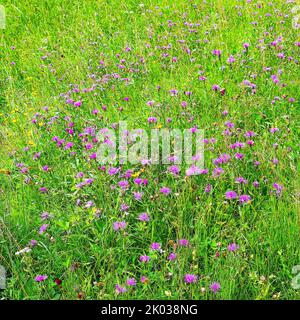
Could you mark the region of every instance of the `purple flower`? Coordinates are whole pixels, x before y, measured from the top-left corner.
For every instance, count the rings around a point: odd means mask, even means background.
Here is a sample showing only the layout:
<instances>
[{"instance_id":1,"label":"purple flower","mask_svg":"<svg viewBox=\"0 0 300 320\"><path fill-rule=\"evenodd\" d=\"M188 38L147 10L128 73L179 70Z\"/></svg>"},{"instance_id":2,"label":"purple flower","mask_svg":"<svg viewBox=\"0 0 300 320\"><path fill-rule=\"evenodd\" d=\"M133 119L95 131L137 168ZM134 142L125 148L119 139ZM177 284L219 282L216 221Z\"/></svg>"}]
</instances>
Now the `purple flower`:
<instances>
[{"instance_id":1,"label":"purple flower","mask_svg":"<svg viewBox=\"0 0 300 320\"><path fill-rule=\"evenodd\" d=\"M138 218L138 220L143 221L149 221L150 219L149 215L146 213L141 213Z\"/></svg>"},{"instance_id":2,"label":"purple flower","mask_svg":"<svg viewBox=\"0 0 300 320\"><path fill-rule=\"evenodd\" d=\"M121 294L126 292L126 288L121 286L118 284L117 285L116 283L115 288L117 294Z\"/></svg>"},{"instance_id":3,"label":"purple flower","mask_svg":"<svg viewBox=\"0 0 300 320\"><path fill-rule=\"evenodd\" d=\"M221 50L214 50L213 49L212 54L217 56L220 57L221 55Z\"/></svg>"},{"instance_id":4,"label":"purple flower","mask_svg":"<svg viewBox=\"0 0 300 320\"><path fill-rule=\"evenodd\" d=\"M218 282L217 282L213 282L210 286L210 290L214 292L215 295L219 290L220 292L221 286Z\"/></svg>"},{"instance_id":5,"label":"purple flower","mask_svg":"<svg viewBox=\"0 0 300 320\"><path fill-rule=\"evenodd\" d=\"M275 190L277 195L280 195L281 194L283 190L283 186L277 183L274 183L273 186Z\"/></svg>"},{"instance_id":6,"label":"purple flower","mask_svg":"<svg viewBox=\"0 0 300 320\"><path fill-rule=\"evenodd\" d=\"M250 202L251 201L251 197L248 195L242 195L240 196L239 197L239 201L241 204L245 204Z\"/></svg>"},{"instance_id":7,"label":"purple flower","mask_svg":"<svg viewBox=\"0 0 300 320\"><path fill-rule=\"evenodd\" d=\"M170 253L168 257L168 260L172 261L176 259L177 257L176 253Z\"/></svg>"},{"instance_id":8,"label":"purple flower","mask_svg":"<svg viewBox=\"0 0 300 320\"><path fill-rule=\"evenodd\" d=\"M193 283L197 282L198 278L196 275L192 274L186 274L184 277L185 284L186 283Z\"/></svg>"},{"instance_id":9,"label":"purple flower","mask_svg":"<svg viewBox=\"0 0 300 320\"><path fill-rule=\"evenodd\" d=\"M225 194L226 199L230 200L231 199L236 199L237 197L237 193L234 191L227 191Z\"/></svg>"},{"instance_id":10,"label":"purple flower","mask_svg":"<svg viewBox=\"0 0 300 320\"><path fill-rule=\"evenodd\" d=\"M126 284L129 286L136 286L136 280L133 278L129 278L126 280Z\"/></svg>"},{"instance_id":11,"label":"purple flower","mask_svg":"<svg viewBox=\"0 0 300 320\"><path fill-rule=\"evenodd\" d=\"M123 230L125 229L127 225L125 221L120 221L122 222L114 222L113 225L113 229L116 231Z\"/></svg>"},{"instance_id":12,"label":"purple flower","mask_svg":"<svg viewBox=\"0 0 300 320\"><path fill-rule=\"evenodd\" d=\"M207 193L210 193L212 189L212 188L211 184L208 184L205 188L205 190L203 190Z\"/></svg>"},{"instance_id":13,"label":"purple flower","mask_svg":"<svg viewBox=\"0 0 300 320\"><path fill-rule=\"evenodd\" d=\"M179 245L182 246L187 247L189 245L189 241L186 239L180 239L179 241Z\"/></svg>"},{"instance_id":14,"label":"purple flower","mask_svg":"<svg viewBox=\"0 0 300 320\"><path fill-rule=\"evenodd\" d=\"M33 247L37 245L37 241L34 239L33 238L30 242L30 246Z\"/></svg>"},{"instance_id":15,"label":"purple flower","mask_svg":"<svg viewBox=\"0 0 300 320\"><path fill-rule=\"evenodd\" d=\"M229 252L230 251L233 252L239 249L239 245L238 245L235 243L230 243L227 248Z\"/></svg>"},{"instance_id":16,"label":"purple flower","mask_svg":"<svg viewBox=\"0 0 300 320\"><path fill-rule=\"evenodd\" d=\"M141 255L143 256L139 256L141 257L139 258L141 262L142 262L146 263L150 261L150 257L146 255Z\"/></svg>"},{"instance_id":17,"label":"purple flower","mask_svg":"<svg viewBox=\"0 0 300 320\"><path fill-rule=\"evenodd\" d=\"M151 244L150 248L153 250L160 250L161 246L159 243L154 242L154 243Z\"/></svg>"},{"instance_id":18,"label":"purple flower","mask_svg":"<svg viewBox=\"0 0 300 320\"><path fill-rule=\"evenodd\" d=\"M48 277L47 275L38 275L35 277L35 281L37 282L41 282L45 281Z\"/></svg>"},{"instance_id":19,"label":"purple flower","mask_svg":"<svg viewBox=\"0 0 300 320\"><path fill-rule=\"evenodd\" d=\"M48 228L48 224L44 224L40 227L39 232L39 234L43 234L46 230Z\"/></svg>"},{"instance_id":20,"label":"purple flower","mask_svg":"<svg viewBox=\"0 0 300 320\"><path fill-rule=\"evenodd\" d=\"M171 193L171 189L167 187L162 187L160 190L161 193L166 194L167 194L167 195Z\"/></svg>"}]
</instances>

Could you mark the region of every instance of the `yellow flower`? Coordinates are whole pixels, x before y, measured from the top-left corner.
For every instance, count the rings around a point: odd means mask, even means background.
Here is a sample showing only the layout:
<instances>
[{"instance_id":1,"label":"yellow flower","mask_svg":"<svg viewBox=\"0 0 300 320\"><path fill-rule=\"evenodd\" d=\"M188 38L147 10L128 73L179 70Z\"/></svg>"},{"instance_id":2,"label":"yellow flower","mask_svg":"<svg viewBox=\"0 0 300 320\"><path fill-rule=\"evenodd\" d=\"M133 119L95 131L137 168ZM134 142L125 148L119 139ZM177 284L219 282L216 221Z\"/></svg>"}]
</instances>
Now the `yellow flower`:
<instances>
[{"instance_id":1,"label":"yellow flower","mask_svg":"<svg viewBox=\"0 0 300 320\"><path fill-rule=\"evenodd\" d=\"M167 290L166 292L165 290L165 295L169 297L173 296L172 295L171 291Z\"/></svg>"}]
</instances>

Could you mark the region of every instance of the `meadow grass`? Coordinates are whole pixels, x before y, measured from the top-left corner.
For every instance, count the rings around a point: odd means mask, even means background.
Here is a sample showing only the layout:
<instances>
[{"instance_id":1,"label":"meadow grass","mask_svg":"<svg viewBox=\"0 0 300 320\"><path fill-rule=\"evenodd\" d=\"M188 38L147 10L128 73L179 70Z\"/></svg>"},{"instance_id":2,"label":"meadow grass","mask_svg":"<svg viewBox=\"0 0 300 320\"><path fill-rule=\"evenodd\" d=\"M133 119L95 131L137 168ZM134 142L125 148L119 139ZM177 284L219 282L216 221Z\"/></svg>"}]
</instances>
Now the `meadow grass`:
<instances>
[{"instance_id":1,"label":"meadow grass","mask_svg":"<svg viewBox=\"0 0 300 320\"><path fill-rule=\"evenodd\" d=\"M6 11L6 28L1 30L0 59L0 262L7 270L6 290L0 290L0 296L5 299L299 299L299 290L291 286L293 266L300 264L299 217L297 204L299 197L298 163L299 149L299 29L292 27L293 15L290 10L297 4L284 1L142 1L72 1L52 0L42 1L2 1ZM87 127L94 132L121 121L127 121L129 128L197 128L205 130L205 166L207 174L187 176L183 165L177 175L169 165L108 165L104 168L89 156L98 149L92 133L86 133ZM237 199L226 199L225 193L230 190L252 198L242 203ZM90 185L78 188L78 184L88 178L94 179ZM139 221L138 217L144 211L150 216L150 221ZM114 231L114 223L125 221L127 226ZM230 154L230 161L213 161L225 154ZM148 184L138 185L134 178L147 179ZM123 190L118 182L127 180L130 186ZM172 189L169 195L159 192L163 186ZM150 250L151 243L160 243L160 250ZM142 254L151 258L146 264L139 261ZM110 166L118 169L117 174L108 174ZM134 192L144 193L140 201L134 196ZM170 253L176 253L176 259L168 259ZM94 145L91 150L86 150L88 142ZM136 279L136 285L131 285L127 280ZM74 107L74 101L80 101L82 106ZM149 117L156 118L156 123L149 123ZM133 172L123 177L129 168ZM74 145L66 149L68 141ZM188 280L187 273L195 277ZM45 279L35 277L46 274Z\"/></svg>"}]
</instances>

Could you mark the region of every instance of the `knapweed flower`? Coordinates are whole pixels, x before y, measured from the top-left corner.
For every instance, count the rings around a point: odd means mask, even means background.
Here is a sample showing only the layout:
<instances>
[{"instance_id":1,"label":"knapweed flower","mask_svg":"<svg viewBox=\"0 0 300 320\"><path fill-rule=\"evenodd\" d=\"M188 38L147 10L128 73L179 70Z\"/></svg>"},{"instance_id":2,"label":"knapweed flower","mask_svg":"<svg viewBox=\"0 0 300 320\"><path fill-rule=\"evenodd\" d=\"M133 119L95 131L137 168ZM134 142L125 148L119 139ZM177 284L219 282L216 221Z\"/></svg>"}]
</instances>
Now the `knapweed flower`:
<instances>
[{"instance_id":1,"label":"knapweed flower","mask_svg":"<svg viewBox=\"0 0 300 320\"><path fill-rule=\"evenodd\" d=\"M160 188L160 193L165 194L167 195L171 193L171 189L167 187L164 187Z\"/></svg>"},{"instance_id":2,"label":"knapweed flower","mask_svg":"<svg viewBox=\"0 0 300 320\"><path fill-rule=\"evenodd\" d=\"M48 277L47 275L38 275L35 277L35 281L37 282L41 282L45 281Z\"/></svg>"},{"instance_id":3,"label":"knapweed flower","mask_svg":"<svg viewBox=\"0 0 300 320\"><path fill-rule=\"evenodd\" d=\"M139 260L142 262L146 263L150 261L150 257L146 255L141 255L143 256L140 256Z\"/></svg>"},{"instance_id":4,"label":"knapweed flower","mask_svg":"<svg viewBox=\"0 0 300 320\"><path fill-rule=\"evenodd\" d=\"M193 283L197 282L198 278L196 275L192 274L186 274L184 277L185 284L186 283Z\"/></svg>"},{"instance_id":5,"label":"knapweed flower","mask_svg":"<svg viewBox=\"0 0 300 320\"><path fill-rule=\"evenodd\" d=\"M221 50L216 50L216 49L212 51L212 54L219 57L221 56Z\"/></svg>"},{"instance_id":6,"label":"knapweed flower","mask_svg":"<svg viewBox=\"0 0 300 320\"><path fill-rule=\"evenodd\" d=\"M209 184L205 187L204 191L207 193L210 193L212 189L212 188L211 184Z\"/></svg>"},{"instance_id":7,"label":"knapweed flower","mask_svg":"<svg viewBox=\"0 0 300 320\"><path fill-rule=\"evenodd\" d=\"M239 245L238 245L235 243L230 243L227 248L229 250L227 251L233 252L239 249Z\"/></svg>"},{"instance_id":8,"label":"knapweed flower","mask_svg":"<svg viewBox=\"0 0 300 320\"><path fill-rule=\"evenodd\" d=\"M221 287L221 285L217 282L213 282L210 286L210 290L213 291L214 295L215 294L219 291L220 291Z\"/></svg>"},{"instance_id":9,"label":"knapweed flower","mask_svg":"<svg viewBox=\"0 0 300 320\"><path fill-rule=\"evenodd\" d=\"M225 194L225 196L227 200L236 199L237 197L237 193L234 191L227 191Z\"/></svg>"},{"instance_id":10,"label":"knapweed flower","mask_svg":"<svg viewBox=\"0 0 300 320\"><path fill-rule=\"evenodd\" d=\"M154 243L151 244L150 248L153 250L160 250L161 246L159 243L154 242Z\"/></svg>"},{"instance_id":11,"label":"knapweed flower","mask_svg":"<svg viewBox=\"0 0 300 320\"><path fill-rule=\"evenodd\" d=\"M37 241L34 239L30 240L29 246L30 245L32 247L36 246L37 245Z\"/></svg>"},{"instance_id":12,"label":"knapweed flower","mask_svg":"<svg viewBox=\"0 0 300 320\"><path fill-rule=\"evenodd\" d=\"M116 231L123 230L125 229L127 225L125 221L120 221L122 222L114 222L113 225L113 229Z\"/></svg>"},{"instance_id":13,"label":"knapweed flower","mask_svg":"<svg viewBox=\"0 0 300 320\"><path fill-rule=\"evenodd\" d=\"M115 287L116 293L119 294L125 293L127 291L125 287L123 287L118 284L116 284Z\"/></svg>"},{"instance_id":14,"label":"knapweed flower","mask_svg":"<svg viewBox=\"0 0 300 320\"><path fill-rule=\"evenodd\" d=\"M180 239L178 243L179 243L180 247L181 246L187 247L189 245L189 241L186 239Z\"/></svg>"},{"instance_id":15,"label":"knapweed flower","mask_svg":"<svg viewBox=\"0 0 300 320\"><path fill-rule=\"evenodd\" d=\"M281 194L283 190L283 186L277 183L274 183L273 186L277 195L280 195Z\"/></svg>"},{"instance_id":16,"label":"knapweed flower","mask_svg":"<svg viewBox=\"0 0 300 320\"><path fill-rule=\"evenodd\" d=\"M251 201L251 197L248 195L242 195L240 196L239 197L239 201L241 204L245 204L250 202Z\"/></svg>"},{"instance_id":17,"label":"knapweed flower","mask_svg":"<svg viewBox=\"0 0 300 320\"><path fill-rule=\"evenodd\" d=\"M138 218L138 220L143 221L149 221L150 219L149 215L146 213L141 213Z\"/></svg>"},{"instance_id":18,"label":"knapweed flower","mask_svg":"<svg viewBox=\"0 0 300 320\"><path fill-rule=\"evenodd\" d=\"M39 232L39 234L43 234L47 229L48 228L48 224L44 224L40 227Z\"/></svg>"},{"instance_id":19,"label":"knapweed flower","mask_svg":"<svg viewBox=\"0 0 300 320\"><path fill-rule=\"evenodd\" d=\"M176 259L177 257L176 253L170 253L168 257L168 260L172 261Z\"/></svg>"},{"instance_id":20,"label":"knapweed flower","mask_svg":"<svg viewBox=\"0 0 300 320\"><path fill-rule=\"evenodd\" d=\"M150 280L145 276L141 276L140 278L140 282L144 284L148 282Z\"/></svg>"},{"instance_id":21,"label":"knapweed flower","mask_svg":"<svg viewBox=\"0 0 300 320\"><path fill-rule=\"evenodd\" d=\"M126 284L129 286L136 286L136 280L133 278L129 278L126 280Z\"/></svg>"}]
</instances>

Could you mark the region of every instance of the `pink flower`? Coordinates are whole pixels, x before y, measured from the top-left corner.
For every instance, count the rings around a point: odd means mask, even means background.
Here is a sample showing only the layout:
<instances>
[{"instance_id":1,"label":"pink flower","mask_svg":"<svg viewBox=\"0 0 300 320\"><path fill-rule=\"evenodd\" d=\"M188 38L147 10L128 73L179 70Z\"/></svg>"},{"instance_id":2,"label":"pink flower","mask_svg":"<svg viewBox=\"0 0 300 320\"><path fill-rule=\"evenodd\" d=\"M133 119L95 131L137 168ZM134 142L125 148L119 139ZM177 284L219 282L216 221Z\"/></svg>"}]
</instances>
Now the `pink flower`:
<instances>
[{"instance_id":1,"label":"pink flower","mask_svg":"<svg viewBox=\"0 0 300 320\"><path fill-rule=\"evenodd\" d=\"M140 261L146 263L150 261L150 257L146 255L142 255L141 257L140 255Z\"/></svg>"},{"instance_id":2,"label":"pink flower","mask_svg":"<svg viewBox=\"0 0 300 320\"><path fill-rule=\"evenodd\" d=\"M237 197L237 195L235 191L227 191L225 194L226 199L230 200L231 199L236 199Z\"/></svg>"},{"instance_id":3,"label":"pink flower","mask_svg":"<svg viewBox=\"0 0 300 320\"><path fill-rule=\"evenodd\" d=\"M153 250L160 250L161 246L159 243L154 242L154 243L151 244L150 248Z\"/></svg>"},{"instance_id":4,"label":"pink flower","mask_svg":"<svg viewBox=\"0 0 300 320\"><path fill-rule=\"evenodd\" d=\"M177 257L176 253L170 253L169 257L168 255L168 260L172 261L176 259Z\"/></svg>"},{"instance_id":5,"label":"pink flower","mask_svg":"<svg viewBox=\"0 0 300 320\"><path fill-rule=\"evenodd\" d=\"M114 222L113 225L113 229L116 231L123 230L125 229L127 225L125 221L120 221L122 222Z\"/></svg>"},{"instance_id":6,"label":"pink flower","mask_svg":"<svg viewBox=\"0 0 300 320\"><path fill-rule=\"evenodd\" d=\"M41 282L45 281L48 277L47 275L38 275L35 277L35 281L37 282Z\"/></svg>"},{"instance_id":7,"label":"pink flower","mask_svg":"<svg viewBox=\"0 0 300 320\"><path fill-rule=\"evenodd\" d=\"M39 234L43 234L46 230L48 228L48 224L44 224L40 227L39 232Z\"/></svg>"},{"instance_id":8,"label":"pink flower","mask_svg":"<svg viewBox=\"0 0 300 320\"><path fill-rule=\"evenodd\" d=\"M245 204L250 202L251 201L251 197L248 195L242 195L239 197L239 201L241 204Z\"/></svg>"},{"instance_id":9,"label":"pink flower","mask_svg":"<svg viewBox=\"0 0 300 320\"><path fill-rule=\"evenodd\" d=\"M227 248L229 252L230 251L233 252L239 249L239 245L236 244L236 243L233 243L229 244Z\"/></svg>"},{"instance_id":10,"label":"pink flower","mask_svg":"<svg viewBox=\"0 0 300 320\"><path fill-rule=\"evenodd\" d=\"M133 278L129 278L126 280L126 284L129 286L136 286L136 280Z\"/></svg>"},{"instance_id":11,"label":"pink flower","mask_svg":"<svg viewBox=\"0 0 300 320\"><path fill-rule=\"evenodd\" d=\"M143 221L149 221L150 219L149 215L146 213L141 213L138 218L138 220Z\"/></svg>"},{"instance_id":12,"label":"pink flower","mask_svg":"<svg viewBox=\"0 0 300 320\"><path fill-rule=\"evenodd\" d=\"M116 284L115 289L117 294L121 294L126 292L127 291L125 287L123 287L118 284Z\"/></svg>"},{"instance_id":13,"label":"pink flower","mask_svg":"<svg viewBox=\"0 0 300 320\"><path fill-rule=\"evenodd\" d=\"M179 245L182 246L187 247L189 245L189 241L185 239L180 239L179 241Z\"/></svg>"},{"instance_id":14,"label":"pink flower","mask_svg":"<svg viewBox=\"0 0 300 320\"><path fill-rule=\"evenodd\" d=\"M220 292L221 287L219 283L217 282L215 282L211 284L210 287L211 291L215 292L213 293L216 294L219 290Z\"/></svg>"},{"instance_id":15,"label":"pink flower","mask_svg":"<svg viewBox=\"0 0 300 320\"><path fill-rule=\"evenodd\" d=\"M184 277L185 284L186 283L193 283L197 282L198 278L196 275L192 274L186 274Z\"/></svg>"},{"instance_id":16,"label":"pink flower","mask_svg":"<svg viewBox=\"0 0 300 320\"><path fill-rule=\"evenodd\" d=\"M162 187L160 190L160 192L167 195L171 193L171 189L167 187Z\"/></svg>"}]
</instances>

